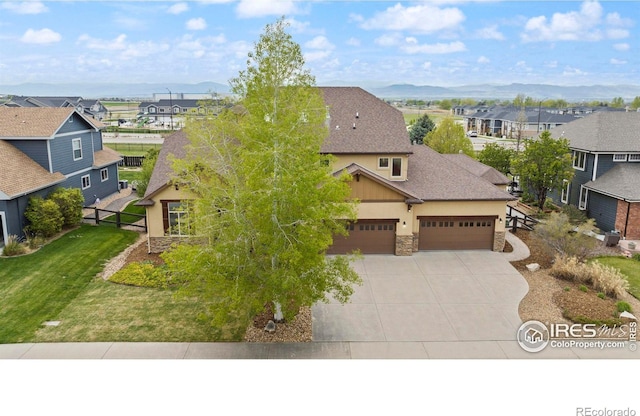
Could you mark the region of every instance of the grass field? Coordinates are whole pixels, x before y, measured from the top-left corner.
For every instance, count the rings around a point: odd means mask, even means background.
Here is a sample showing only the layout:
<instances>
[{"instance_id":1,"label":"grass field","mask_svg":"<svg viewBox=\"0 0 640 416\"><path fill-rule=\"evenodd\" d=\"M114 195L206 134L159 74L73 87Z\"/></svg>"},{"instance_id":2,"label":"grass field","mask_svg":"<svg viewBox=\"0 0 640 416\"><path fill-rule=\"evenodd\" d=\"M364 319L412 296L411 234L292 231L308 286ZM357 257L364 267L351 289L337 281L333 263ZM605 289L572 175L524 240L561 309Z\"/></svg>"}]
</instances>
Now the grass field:
<instances>
[{"instance_id":1,"label":"grass field","mask_svg":"<svg viewBox=\"0 0 640 416\"><path fill-rule=\"evenodd\" d=\"M640 261L623 257L606 257L598 257L593 260L618 269L626 277L629 282L630 287L627 291L637 298L640 299Z\"/></svg>"},{"instance_id":2,"label":"grass field","mask_svg":"<svg viewBox=\"0 0 640 416\"><path fill-rule=\"evenodd\" d=\"M2 304L0 311L0 343L129 341L148 342L241 340L247 323L240 322L220 328L213 328L209 322L198 318L202 311L202 304L191 299L175 298L175 291L118 285L95 276L104 268L105 263L139 238L140 234L112 227L82 225L30 255L12 258L0 258L0 297ZM59 321L59 326L44 326L44 321Z\"/></svg>"},{"instance_id":3,"label":"grass field","mask_svg":"<svg viewBox=\"0 0 640 416\"><path fill-rule=\"evenodd\" d=\"M106 143L104 146L116 151L124 156L144 156L149 149L160 149L162 145L160 144L152 144L130 143Z\"/></svg>"},{"instance_id":4,"label":"grass field","mask_svg":"<svg viewBox=\"0 0 640 416\"><path fill-rule=\"evenodd\" d=\"M141 179L142 175L141 169L125 168L119 168L118 173L120 181L121 180L127 180L130 185L133 181L137 181Z\"/></svg>"},{"instance_id":5,"label":"grass field","mask_svg":"<svg viewBox=\"0 0 640 416\"><path fill-rule=\"evenodd\" d=\"M2 304L0 311L0 343L28 342L32 340L36 332L45 321L56 320L59 314L82 293L97 273L101 271L105 262L116 255L138 238L138 233L109 227L96 227L85 225L71 231L32 254L20 257L0 259L0 297Z\"/></svg>"}]
</instances>

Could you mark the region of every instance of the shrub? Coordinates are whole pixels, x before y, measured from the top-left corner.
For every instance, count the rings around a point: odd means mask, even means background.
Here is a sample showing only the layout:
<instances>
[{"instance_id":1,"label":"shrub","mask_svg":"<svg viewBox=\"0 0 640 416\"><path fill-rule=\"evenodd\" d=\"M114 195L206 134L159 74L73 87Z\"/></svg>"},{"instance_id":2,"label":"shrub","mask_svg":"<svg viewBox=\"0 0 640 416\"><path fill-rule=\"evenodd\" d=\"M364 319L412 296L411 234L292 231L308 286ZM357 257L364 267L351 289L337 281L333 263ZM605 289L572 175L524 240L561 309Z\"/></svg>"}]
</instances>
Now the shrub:
<instances>
[{"instance_id":1,"label":"shrub","mask_svg":"<svg viewBox=\"0 0 640 416\"><path fill-rule=\"evenodd\" d=\"M600 243L597 239L591 237L585 234L595 228L595 221L591 219L577 226L571 223L568 216L563 213L554 213L550 214L545 222L537 225L534 232L553 249L560 255L572 257L577 257L580 262L595 252Z\"/></svg>"},{"instance_id":2,"label":"shrub","mask_svg":"<svg viewBox=\"0 0 640 416\"><path fill-rule=\"evenodd\" d=\"M640 253L635 253L634 255L633 253L632 259L638 261L640 261Z\"/></svg>"},{"instance_id":3,"label":"shrub","mask_svg":"<svg viewBox=\"0 0 640 416\"><path fill-rule=\"evenodd\" d=\"M612 297L617 298L623 295L629 287L629 284L625 277L615 268L596 262L587 264L579 261L574 257L556 256L554 263L550 270L550 274L560 279L577 282L590 285L596 290Z\"/></svg>"},{"instance_id":4,"label":"shrub","mask_svg":"<svg viewBox=\"0 0 640 416\"><path fill-rule=\"evenodd\" d=\"M617 312L618 311L619 313L626 312L624 311L631 313L632 311L632 309L629 303L622 301L620 301L616 303Z\"/></svg>"},{"instance_id":5,"label":"shrub","mask_svg":"<svg viewBox=\"0 0 640 416\"><path fill-rule=\"evenodd\" d=\"M606 297L606 295L604 293L600 292L597 295L597 297L601 299L605 299Z\"/></svg>"},{"instance_id":6,"label":"shrub","mask_svg":"<svg viewBox=\"0 0 640 416\"><path fill-rule=\"evenodd\" d=\"M127 285L143 287L160 288L167 288L169 285L167 270L165 266L156 266L150 262L134 262L124 267L109 278L111 282Z\"/></svg>"},{"instance_id":7,"label":"shrub","mask_svg":"<svg viewBox=\"0 0 640 416\"><path fill-rule=\"evenodd\" d=\"M27 243L30 249L36 249L40 247L45 244L45 239L41 236L34 235L36 236L31 236L27 238Z\"/></svg>"},{"instance_id":8,"label":"shrub","mask_svg":"<svg viewBox=\"0 0 640 416\"><path fill-rule=\"evenodd\" d=\"M588 290L588 288L584 285L580 285L579 288L579 290L586 293Z\"/></svg>"},{"instance_id":9,"label":"shrub","mask_svg":"<svg viewBox=\"0 0 640 416\"><path fill-rule=\"evenodd\" d=\"M572 224L577 225L586 222L588 218L585 211L581 210L573 205L564 205L561 210L563 214L567 216L569 220Z\"/></svg>"},{"instance_id":10,"label":"shrub","mask_svg":"<svg viewBox=\"0 0 640 416\"><path fill-rule=\"evenodd\" d=\"M30 224L28 227L29 232L42 237L51 237L62 230L64 219L57 204L51 200L46 200L39 196L30 197L27 208L25 212L25 216Z\"/></svg>"},{"instance_id":11,"label":"shrub","mask_svg":"<svg viewBox=\"0 0 640 416\"><path fill-rule=\"evenodd\" d=\"M7 244L5 246L3 250L3 255L8 256L14 256L23 254L27 251L22 243L21 243L19 238L15 235L9 235L7 240Z\"/></svg>"},{"instance_id":12,"label":"shrub","mask_svg":"<svg viewBox=\"0 0 640 416\"><path fill-rule=\"evenodd\" d=\"M57 188L54 192L50 194L48 198L54 201L58 206L64 220L63 226L71 226L79 224L82 220L83 216L82 211L84 203L84 197L80 189L76 188Z\"/></svg>"}]
</instances>

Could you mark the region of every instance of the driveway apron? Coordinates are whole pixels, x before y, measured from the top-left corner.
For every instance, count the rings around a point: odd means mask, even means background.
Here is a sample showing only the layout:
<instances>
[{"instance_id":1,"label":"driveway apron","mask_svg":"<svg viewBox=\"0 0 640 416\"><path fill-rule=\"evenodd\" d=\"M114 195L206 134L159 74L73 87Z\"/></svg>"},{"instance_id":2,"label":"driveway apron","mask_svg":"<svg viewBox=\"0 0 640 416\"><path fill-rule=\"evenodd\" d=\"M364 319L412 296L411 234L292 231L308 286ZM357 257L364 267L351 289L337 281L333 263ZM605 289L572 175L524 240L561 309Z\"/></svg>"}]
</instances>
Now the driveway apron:
<instances>
[{"instance_id":1,"label":"driveway apron","mask_svg":"<svg viewBox=\"0 0 640 416\"><path fill-rule=\"evenodd\" d=\"M349 303L343 305L335 301L317 304L313 308L313 341L410 342L447 341L514 341L521 321L518 314L518 305L529 289L526 281L500 252L474 251L434 251L418 252L406 257L386 255L368 255L352 264L364 283L357 288Z\"/></svg>"}]
</instances>

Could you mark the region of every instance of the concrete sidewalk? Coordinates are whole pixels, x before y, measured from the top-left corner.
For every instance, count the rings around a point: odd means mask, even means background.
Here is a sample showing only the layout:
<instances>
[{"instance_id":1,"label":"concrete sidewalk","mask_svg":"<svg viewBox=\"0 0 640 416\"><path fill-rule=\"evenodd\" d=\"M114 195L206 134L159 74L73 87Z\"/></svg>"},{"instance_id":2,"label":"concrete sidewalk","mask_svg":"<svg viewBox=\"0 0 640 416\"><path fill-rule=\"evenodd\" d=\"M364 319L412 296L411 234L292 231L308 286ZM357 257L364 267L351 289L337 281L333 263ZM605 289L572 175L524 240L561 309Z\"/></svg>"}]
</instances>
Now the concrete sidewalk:
<instances>
[{"instance_id":1,"label":"concrete sidewalk","mask_svg":"<svg viewBox=\"0 0 640 416\"><path fill-rule=\"evenodd\" d=\"M89 343L10 344L0 345L0 359L173 359L358 359L539 359L638 359L640 355L637 351L632 352L628 348L603 350L572 348L548 348L538 353L529 353L523 350L515 341L479 341L433 342L320 342L298 343L116 343L107 342Z\"/></svg>"}]
</instances>

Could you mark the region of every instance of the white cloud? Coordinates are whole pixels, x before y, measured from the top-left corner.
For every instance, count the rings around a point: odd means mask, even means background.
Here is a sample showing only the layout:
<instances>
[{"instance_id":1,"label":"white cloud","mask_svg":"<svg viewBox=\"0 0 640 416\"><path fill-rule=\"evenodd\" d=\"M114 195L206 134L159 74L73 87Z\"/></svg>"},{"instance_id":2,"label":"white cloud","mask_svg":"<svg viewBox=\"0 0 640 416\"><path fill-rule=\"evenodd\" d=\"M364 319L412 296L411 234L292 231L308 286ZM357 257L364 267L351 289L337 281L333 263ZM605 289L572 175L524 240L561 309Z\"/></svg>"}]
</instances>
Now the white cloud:
<instances>
[{"instance_id":1,"label":"white cloud","mask_svg":"<svg viewBox=\"0 0 640 416\"><path fill-rule=\"evenodd\" d=\"M325 36L316 36L316 37L309 41L304 44L305 47L315 49L320 49L331 50L335 48L335 44L334 46Z\"/></svg>"},{"instance_id":2,"label":"white cloud","mask_svg":"<svg viewBox=\"0 0 640 416\"><path fill-rule=\"evenodd\" d=\"M564 76L583 76L588 74L588 73L581 70L580 69L567 66L564 70L563 73Z\"/></svg>"},{"instance_id":3,"label":"white cloud","mask_svg":"<svg viewBox=\"0 0 640 416\"><path fill-rule=\"evenodd\" d=\"M408 38L406 44L400 47L402 51L409 54L446 54L466 51L466 47L463 42L458 41L447 43L425 44L421 45L417 43L414 38Z\"/></svg>"},{"instance_id":4,"label":"white cloud","mask_svg":"<svg viewBox=\"0 0 640 416\"><path fill-rule=\"evenodd\" d=\"M8 10L14 13L19 14L39 14L47 12L49 10L46 5L39 1L24 1L20 2L8 1L2 1L0 4L0 9Z\"/></svg>"},{"instance_id":5,"label":"white cloud","mask_svg":"<svg viewBox=\"0 0 640 416\"><path fill-rule=\"evenodd\" d=\"M418 33L432 33L444 30L456 29L465 19L464 15L458 8L441 8L435 7L429 4L422 4L414 6L406 7L398 3L395 6L387 8L384 12L379 12L373 17L362 22L361 27L368 30L375 29L399 31L408 31Z\"/></svg>"},{"instance_id":6,"label":"white cloud","mask_svg":"<svg viewBox=\"0 0 640 416\"><path fill-rule=\"evenodd\" d=\"M127 49L126 40L127 36L124 34L118 35L115 39L111 40L105 40L101 39L93 38L86 34L82 34L78 39L77 43L82 44L88 49L114 51Z\"/></svg>"},{"instance_id":7,"label":"white cloud","mask_svg":"<svg viewBox=\"0 0 640 416\"><path fill-rule=\"evenodd\" d=\"M482 39L501 40L505 40L505 36L498 30L496 25L480 29L480 30L476 31L476 37Z\"/></svg>"},{"instance_id":8,"label":"white cloud","mask_svg":"<svg viewBox=\"0 0 640 416\"><path fill-rule=\"evenodd\" d=\"M604 38L613 39L627 38L630 34L626 27L630 27L632 23L629 19L623 18L617 13L610 13L603 18L603 9L598 1L587 0L582 3L579 11L573 11L565 13L554 13L550 19L545 16L539 16L531 18L525 23L525 30L521 35L521 39L525 42L554 41L596 41Z\"/></svg>"},{"instance_id":9,"label":"white cloud","mask_svg":"<svg viewBox=\"0 0 640 416\"><path fill-rule=\"evenodd\" d=\"M206 29L207 25L207 24L204 18L192 18L186 22L186 26L187 30L193 30L193 31Z\"/></svg>"},{"instance_id":10,"label":"white cloud","mask_svg":"<svg viewBox=\"0 0 640 416\"><path fill-rule=\"evenodd\" d=\"M276 1L256 0L240 0L236 10L237 15L241 18L248 18L268 16L278 16L295 14L299 11L294 0L280 0Z\"/></svg>"},{"instance_id":11,"label":"white cloud","mask_svg":"<svg viewBox=\"0 0 640 416\"><path fill-rule=\"evenodd\" d=\"M47 28L45 28L40 30L28 29L23 35L20 39L23 43L42 44L46 44L55 43L61 41L62 37L59 33L55 32Z\"/></svg>"},{"instance_id":12,"label":"white cloud","mask_svg":"<svg viewBox=\"0 0 640 416\"><path fill-rule=\"evenodd\" d=\"M624 60L620 60L613 58L610 59L610 64L615 65L623 65L627 63L628 62Z\"/></svg>"},{"instance_id":13,"label":"white cloud","mask_svg":"<svg viewBox=\"0 0 640 416\"><path fill-rule=\"evenodd\" d=\"M386 47L398 45L402 40L402 36L398 33L387 33L389 34L384 34L374 40L374 43L380 46Z\"/></svg>"},{"instance_id":14,"label":"white cloud","mask_svg":"<svg viewBox=\"0 0 640 416\"><path fill-rule=\"evenodd\" d=\"M557 68L558 64L558 62L556 61L548 61L550 62L545 62L544 65L547 68Z\"/></svg>"},{"instance_id":15,"label":"white cloud","mask_svg":"<svg viewBox=\"0 0 640 416\"><path fill-rule=\"evenodd\" d=\"M189 7L187 3L182 2L180 3L176 3L172 5L167 9L167 13L176 15L180 14L189 10Z\"/></svg>"},{"instance_id":16,"label":"white cloud","mask_svg":"<svg viewBox=\"0 0 640 416\"><path fill-rule=\"evenodd\" d=\"M428 61L426 62L424 62L421 67L426 70L430 70L432 66L432 63Z\"/></svg>"},{"instance_id":17,"label":"white cloud","mask_svg":"<svg viewBox=\"0 0 640 416\"><path fill-rule=\"evenodd\" d=\"M317 36L304 44L304 47L311 50L305 53L305 60L308 62L312 62L326 59L330 56L335 47L325 36Z\"/></svg>"},{"instance_id":18,"label":"white cloud","mask_svg":"<svg viewBox=\"0 0 640 416\"><path fill-rule=\"evenodd\" d=\"M358 39L354 37L350 37L346 42L347 45L357 47L361 45L361 41Z\"/></svg>"},{"instance_id":19,"label":"white cloud","mask_svg":"<svg viewBox=\"0 0 640 416\"><path fill-rule=\"evenodd\" d=\"M630 49L630 45L627 43L620 43L613 45L613 48L618 51L627 51Z\"/></svg>"},{"instance_id":20,"label":"white cloud","mask_svg":"<svg viewBox=\"0 0 640 416\"><path fill-rule=\"evenodd\" d=\"M485 56L481 56L477 59L477 63L482 64L487 64L491 62L490 59Z\"/></svg>"}]
</instances>

